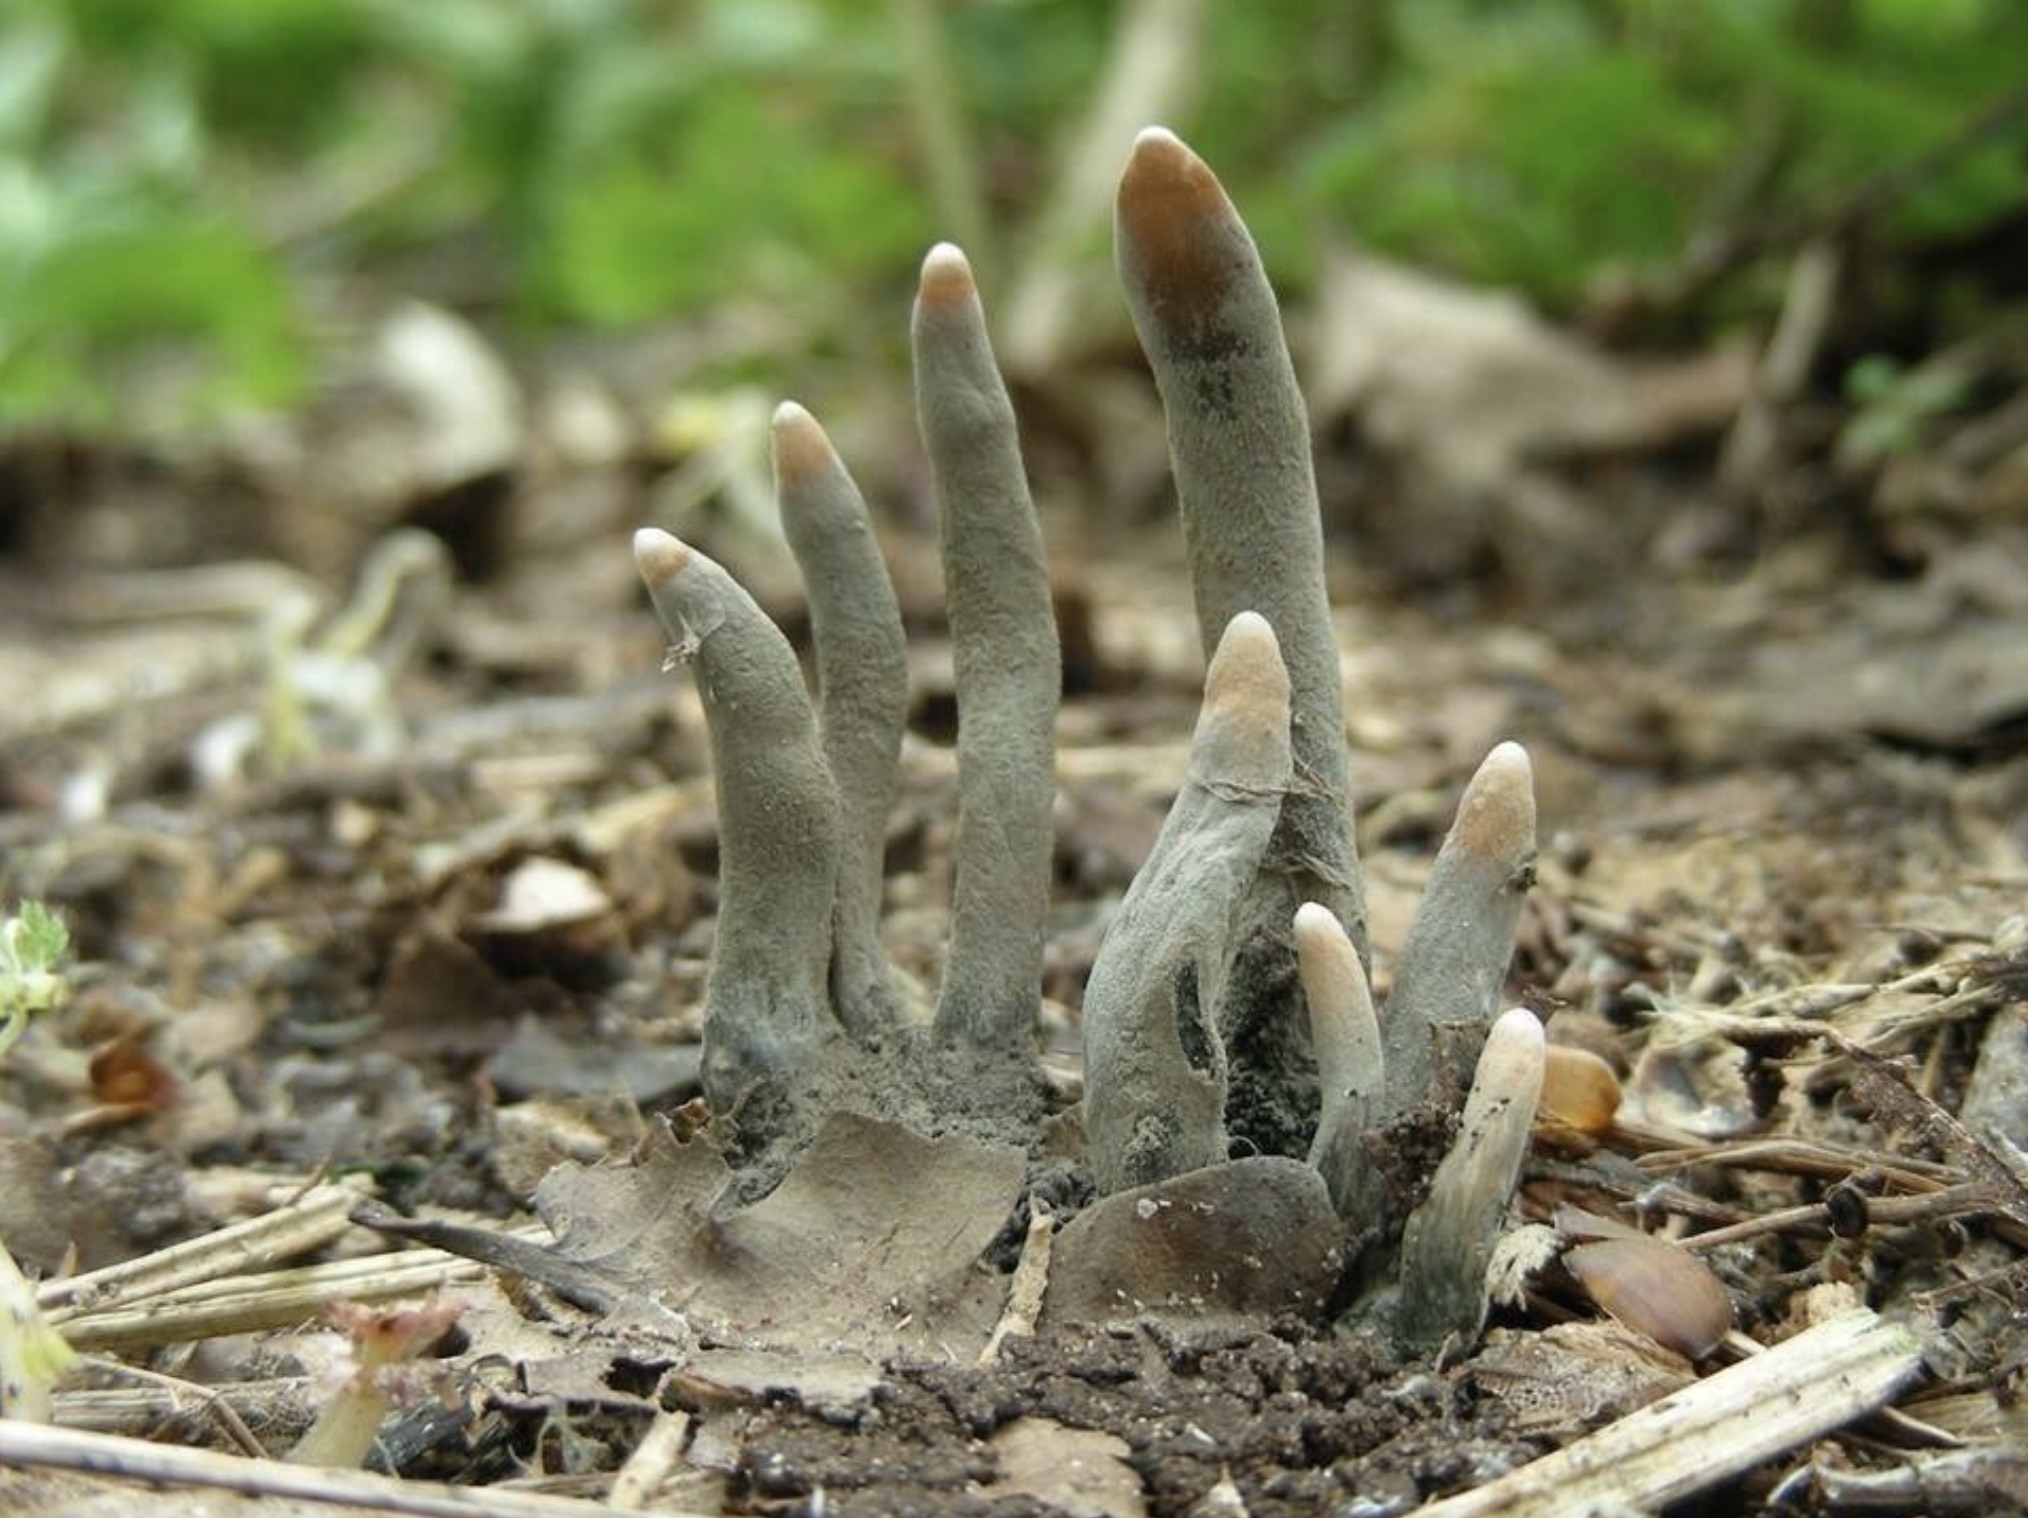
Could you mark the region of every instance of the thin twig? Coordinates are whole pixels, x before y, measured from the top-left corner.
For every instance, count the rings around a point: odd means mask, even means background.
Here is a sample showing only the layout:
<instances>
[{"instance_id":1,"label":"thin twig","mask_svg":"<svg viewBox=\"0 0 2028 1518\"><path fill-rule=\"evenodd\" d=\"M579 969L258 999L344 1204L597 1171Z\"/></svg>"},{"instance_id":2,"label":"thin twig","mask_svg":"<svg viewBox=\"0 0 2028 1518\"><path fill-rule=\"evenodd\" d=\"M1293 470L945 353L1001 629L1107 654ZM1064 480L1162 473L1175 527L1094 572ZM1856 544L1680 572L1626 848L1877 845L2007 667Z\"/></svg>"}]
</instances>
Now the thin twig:
<instances>
[{"instance_id":1,"label":"thin twig","mask_svg":"<svg viewBox=\"0 0 2028 1518\"><path fill-rule=\"evenodd\" d=\"M52 1323L60 1325L87 1312L102 1312L199 1283L236 1275L322 1247L352 1227L350 1213L365 1193L355 1184L322 1184L268 1213L88 1274L47 1281L37 1290L37 1301Z\"/></svg>"},{"instance_id":2,"label":"thin twig","mask_svg":"<svg viewBox=\"0 0 2028 1518\"><path fill-rule=\"evenodd\" d=\"M688 1414L680 1410L664 1410L659 1412L636 1448L627 1458L614 1479L608 1501L613 1508L628 1511L645 1510L680 1458L693 1422Z\"/></svg>"},{"instance_id":3,"label":"thin twig","mask_svg":"<svg viewBox=\"0 0 2028 1518\"><path fill-rule=\"evenodd\" d=\"M480 1279L485 1268L439 1249L397 1252L196 1284L135 1304L80 1313L63 1324L63 1336L78 1350L127 1351L223 1335L290 1327L317 1316L327 1302L342 1299L365 1302L422 1294L453 1283Z\"/></svg>"},{"instance_id":4,"label":"thin twig","mask_svg":"<svg viewBox=\"0 0 2028 1518\"><path fill-rule=\"evenodd\" d=\"M1810 1329L1761 1354L1639 1410L1595 1433L1482 1487L1419 1510L1428 1518L1481 1518L1549 1512L1652 1511L1723 1482L1762 1461L1839 1429L1884 1405L1922 1372L1921 1350L1913 1332L1862 1307Z\"/></svg>"},{"instance_id":5,"label":"thin twig","mask_svg":"<svg viewBox=\"0 0 2028 1518\"><path fill-rule=\"evenodd\" d=\"M107 1479L160 1487L201 1488L310 1501L413 1518L591 1518L625 1512L607 1503L486 1487L477 1489L392 1478L364 1472L320 1469L264 1459L257 1460L194 1449L158 1445L125 1437L0 1420L0 1465L65 1470ZM699 1513L664 1508L665 1518L705 1518Z\"/></svg>"}]
</instances>

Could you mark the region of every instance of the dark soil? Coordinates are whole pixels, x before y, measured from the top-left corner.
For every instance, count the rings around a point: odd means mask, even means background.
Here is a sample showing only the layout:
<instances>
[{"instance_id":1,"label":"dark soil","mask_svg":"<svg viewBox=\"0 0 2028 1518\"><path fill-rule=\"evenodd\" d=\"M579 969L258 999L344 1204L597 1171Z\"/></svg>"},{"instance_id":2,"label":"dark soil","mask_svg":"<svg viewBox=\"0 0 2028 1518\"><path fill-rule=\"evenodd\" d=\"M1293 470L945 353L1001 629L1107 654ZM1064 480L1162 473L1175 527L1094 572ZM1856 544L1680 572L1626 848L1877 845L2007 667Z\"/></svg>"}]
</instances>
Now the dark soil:
<instances>
[{"instance_id":1,"label":"dark soil","mask_svg":"<svg viewBox=\"0 0 2028 1518\"><path fill-rule=\"evenodd\" d=\"M554 1162L625 1156L657 1120L696 1127L696 1042L717 864L703 730L687 677L660 674L661 642L625 555L626 529L651 509L625 479L529 472L482 580L466 579L392 686L400 742L376 751L351 712L318 715L286 761L255 748L232 775L205 775L228 721L266 717L261 593L232 609L139 554L91 556L81 545L145 543L161 511L202 539L203 474L167 504L80 489L73 518L8 544L0 591L0 898L48 900L72 929L75 996L0 1065L0 1237L33 1276L100 1267L265 1209L254 1182L360 1172L401 1212L504 1227ZM1544 849L1508 991L1616 1066L1631 1120L1601 1140L1540 1134L1522 1210L1539 1221L1564 1201L1692 1234L1819 1202L1841 1181L1900 1197L1905 1176L1992 1183L1953 1215L1837 1230L1816 1215L1710 1251L1749 1337L1780 1338L1811 1288L1833 1287L1893 1315L1965 1314L1929 1396L1974 1397L2003 1426L2024 1357L2019 1264L2027 1222L1991 1149L1925 1117L1962 1111L1984 1047L2023 1017L2021 914L2028 884L2028 676L2019 661L2024 516L1898 518L1921 558L1882 569L1851 522L1874 508L1859 481L1822 512L1773 523L1716 497L1709 439L1572 470L1541 540L1503 528L1501 559L1434 592L1397 568L1406 557L1336 504L1331 531L1377 979L1386 973L1460 783L1494 741L1520 738L1536 761ZM657 1408L691 1416L690 1469L668 1487L679 1506L789 1515L1065 1512L1008 1477L1010 1428L1109 1433L1148 1514L1226 1513L1279 1514L1385 1514L1485 1482L1582 1429L1527 1427L1467 1375L1392 1363L1367 1337L1310 1323L1131 1324L1008 1342L996 1364L911 1353L879 1370L865 1395L821 1395L794 1372L730 1385L678 1340L607 1323L516 1281L479 1295L451 1361L469 1417L431 1434L402 1470L599 1492ZM1043 1067L1057 1109L1075 1092L1076 1004L1105 920L1174 794L1202 666L1168 520L1122 520L1044 490L1074 692L1065 709ZM916 732L889 844L889 950L933 986L951 871L950 666L917 538L898 528L893 547L914 641ZM314 1366L315 1321L207 1345L155 1344L126 1358L246 1397ZM1877 1424L1792 1460L1888 1467L1919 1440ZM763 587L783 584L781 564L729 525L703 522L699 538ZM1503 1319L1525 1334L1596 1309L1552 1277ZM568 867L586 899L521 905L512 884L536 860ZM1852 1043L1896 1062L1913 1107L1854 1089ZM1725 1484L1700 1511L1755 1511L1782 1470ZM1745 1145L1779 1137L1838 1165L1741 1158ZM1628 539L1640 546L1607 572L1548 570ZM1055 1163L1055 1204L1081 1200L1074 1165ZM1825 475L1784 461L1787 483L1829 491ZM349 529L361 549L388 525L386 513ZM78 1390L120 1384L101 1366Z\"/></svg>"}]
</instances>

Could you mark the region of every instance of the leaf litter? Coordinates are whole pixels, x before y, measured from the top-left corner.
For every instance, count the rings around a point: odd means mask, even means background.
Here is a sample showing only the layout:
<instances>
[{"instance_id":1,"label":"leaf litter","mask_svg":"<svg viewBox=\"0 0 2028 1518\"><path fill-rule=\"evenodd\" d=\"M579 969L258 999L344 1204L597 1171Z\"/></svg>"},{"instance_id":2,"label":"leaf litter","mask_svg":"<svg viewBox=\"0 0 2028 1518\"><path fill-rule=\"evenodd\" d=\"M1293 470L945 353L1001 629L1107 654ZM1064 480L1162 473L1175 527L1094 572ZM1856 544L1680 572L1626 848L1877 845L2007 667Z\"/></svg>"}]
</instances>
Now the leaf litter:
<instances>
[{"instance_id":1,"label":"leaf litter","mask_svg":"<svg viewBox=\"0 0 2028 1518\"><path fill-rule=\"evenodd\" d=\"M1 835L6 896L55 902L78 944L79 993L0 1067L0 1230L89 1362L55 1397L60 1424L145 1433L169 1407L140 1377L171 1374L260 1424L262 1448L282 1451L310 1414L293 1337L326 1301L468 1295L467 1340L438 1344L461 1406L410 1408L384 1433L382 1458L407 1477L598 1495L660 1416L687 1420L682 1452L654 1500L676 1511L1219 1511L1398 1510L1497 1480L1548 1448L1621 1424L1645 1401L1718 1379L1605 1321L1554 1267L1525 1277L1480 1356L1442 1375L1266 1308L1331 1278L1328 1249L1265 1252L1235 1237L1303 1238L1309 1201L1265 1159L1202 1172L1203 1211L1168 1203L1176 1276L1126 1303L1104 1260L1151 1221L1132 1192L1091 1207L1069 1179L1034 1192L1024 1156L985 1140L838 1112L768 1197L749 1203L684 1114L695 1081L676 1060L645 1095L623 1051L692 1052L715 867L700 728L610 554L633 515L623 496L547 559L526 544L494 581L462 584L422 658L389 670L406 737L397 751L348 754L342 725L292 770L203 786L190 744L223 715L262 709L260 628L243 610L153 611L130 629L104 621L104 587L190 592L130 565L30 586L11 564L2 668L9 682ZM1537 1132L1519 1214L1544 1223L1572 1204L1670 1235L1711 1263L1738 1313L1721 1364L1866 1304L1923 1325L1930 1381L1888 1421L1805 1445L1731 1488L1737 1509L1805 1490L1828 1512L1950 1493L1965 1505L2020 1503L2024 1102L2022 681L2008 642L2021 510L2016 472L1980 472L1981 516L1892 460L1867 508L1894 542L1923 545L1915 575L1868 573L1838 522L1800 519L1750 573L1625 569L1718 509L1654 470L1629 500L1598 464L1659 446L1637 416L1616 436L1494 437L1531 486L1495 509L1505 570L1470 583L1476 617L1415 591L1417 564L1347 536L1335 557L1375 944L1398 943L1450 795L1492 734L1521 733L1537 758L1548 839L1512 976L1562 1040L1602 1054L1624 1081L1624 1105L1602 1135ZM1055 590L1090 604L1100 679L1065 714L1070 747L1058 870L1050 980L1073 1005L1122 870L1080 869L1099 850L1145 851L1183 769L1176 733L1195 678L1174 592L1138 566L1166 562L1166 532L1115 522ZM92 1303L63 1296L74 1275L272 1214L334 1162L414 1216L521 1238L601 1281L622 1307L591 1314L539 1278L346 1227L260 1258L231 1245L180 1277ZM916 737L887 843L896 959L930 981L948 839L949 765ZM1545 607L1518 559L1610 521L1612 574ZM1377 418L1408 443L1393 468L1430 497L1506 489L1511 473L1426 474L1447 399L1427 419ZM1031 1222L1064 1211L1030 1321L993 1339ZM146 1098L85 1127L73 1120L114 1105L92 1079L122 1049L152 1061ZM532 1162L499 1160L517 1124L574 1164L528 1195ZM555 864L578 905L545 915L509 889ZM205 642L150 690L136 650L172 651L196 628ZM22 1512L61 1509L22 1467L0 1486ZM948 662L934 623L913 627L912 661ZM175 1425L190 1444L234 1443L224 1419ZM1595 388L1596 356L1554 359ZM1325 400L1357 424L1362 397Z\"/></svg>"}]
</instances>

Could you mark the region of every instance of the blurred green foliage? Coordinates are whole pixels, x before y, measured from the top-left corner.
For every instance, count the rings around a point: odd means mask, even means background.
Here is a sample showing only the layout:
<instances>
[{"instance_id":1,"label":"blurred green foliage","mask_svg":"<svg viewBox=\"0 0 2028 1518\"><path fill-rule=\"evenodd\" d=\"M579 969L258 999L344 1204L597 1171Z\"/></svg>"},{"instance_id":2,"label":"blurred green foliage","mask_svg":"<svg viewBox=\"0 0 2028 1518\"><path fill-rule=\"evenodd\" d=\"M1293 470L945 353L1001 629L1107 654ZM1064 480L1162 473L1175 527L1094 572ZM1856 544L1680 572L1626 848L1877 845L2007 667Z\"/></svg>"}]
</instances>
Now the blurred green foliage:
<instances>
[{"instance_id":1,"label":"blurred green foliage","mask_svg":"<svg viewBox=\"0 0 2028 1518\"><path fill-rule=\"evenodd\" d=\"M1582 3L1397 5L1388 65L1370 102L1309 142L1300 160L1304 186L1380 246L1557 301L1574 295L1602 261L1667 260L1703 229L1829 208L1876 173L1950 137L1974 109L2028 82L2028 6L1982 0L1716 0L1689 6L1666 0ZM1896 230L1925 233L1967 226L2022 198L2023 137L2019 130L1943 167L1893 209Z\"/></svg>"},{"instance_id":2,"label":"blurred green foliage","mask_svg":"<svg viewBox=\"0 0 2028 1518\"><path fill-rule=\"evenodd\" d=\"M822 339L828 322L905 279L935 229L891 7L868 0L12 0L0 15L0 417L115 427L291 398L312 369L307 338L351 292L411 288L528 322L625 326L737 301L773 304ZM1668 261L1711 226L1835 203L1880 170L1947 139L1978 105L2018 86L2028 48L2028 5L1998 0L1298 0L1275 6L1210 5L1191 137L1227 178L1285 275L1298 278L1321 225L1478 280L1515 285L1552 304L1573 299L1601 264ZM1010 229L1046 195L1051 151L1101 76L1119 7L1082 0L955 0L942 11L987 203ZM1956 159L1892 208L1900 231L1930 232L1970 226L2021 195L2019 133Z\"/></svg>"}]
</instances>

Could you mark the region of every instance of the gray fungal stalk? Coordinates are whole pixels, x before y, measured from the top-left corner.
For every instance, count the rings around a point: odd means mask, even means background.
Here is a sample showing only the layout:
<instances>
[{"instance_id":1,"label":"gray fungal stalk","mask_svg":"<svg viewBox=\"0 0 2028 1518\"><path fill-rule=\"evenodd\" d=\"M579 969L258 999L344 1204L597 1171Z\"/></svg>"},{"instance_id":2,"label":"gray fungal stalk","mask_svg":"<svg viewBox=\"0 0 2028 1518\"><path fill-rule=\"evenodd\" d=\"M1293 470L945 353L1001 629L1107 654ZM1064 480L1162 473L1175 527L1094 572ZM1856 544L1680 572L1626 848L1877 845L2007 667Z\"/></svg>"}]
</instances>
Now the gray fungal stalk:
<instances>
[{"instance_id":1,"label":"gray fungal stalk","mask_svg":"<svg viewBox=\"0 0 2028 1518\"><path fill-rule=\"evenodd\" d=\"M673 640L672 655L693 661L709 729L720 818L720 908L706 1003L703 1084L714 1109L730 1113L754 1106L747 1120L769 1126L799 1076L820 1061L837 1028L830 993L834 913L843 837L836 788L818 740L814 716L793 649L751 598L719 565L666 532L647 527L635 535L634 556L658 613Z\"/></svg>"},{"instance_id":2,"label":"gray fungal stalk","mask_svg":"<svg viewBox=\"0 0 2028 1518\"><path fill-rule=\"evenodd\" d=\"M1306 901L1320 902L1336 915L1364 954L1366 916L1354 850L1338 653L1325 588L1320 517L1306 413L1273 295L1251 236L1212 171L1172 133L1152 127L1139 135L1119 187L1116 206L1117 265L1129 308L1162 398L1200 630L1208 651L1234 614L1256 610L1274 627L1289 674L1294 780L1263 863L1243 898L1233 965L1214 1015L1235 1065L1234 1124L1266 1148L1293 1149L1315 1116L1290 934L1292 915Z\"/></svg>"},{"instance_id":3,"label":"gray fungal stalk","mask_svg":"<svg viewBox=\"0 0 2028 1518\"><path fill-rule=\"evenodd\" d=\"M1426 1354L1476 1341L1487 1307L1486 1272L1520 1172L1541 1087L1545 1055L1542 1025L1526 1008L1514 1008L1496 1020L1485 1042L1465 1107L1459 1139L1436 1171L1427 1200L1410 1215L1403 1239L1398 1336L1406 1348Z\"/></svg>"},{"instance_id":4,"label":"gray fungal stalk","mask_svg":"<svg viewBox=\"0 0 2028 1518\"><path fill-rule=\"evenodd\" d=\"M913 324L918 415L935 478L958 701L958 760L961 779L955 899L950 947L935 1026L942 1039L972 1046L1016 1048L1029 1038L1039 1001L1052 835L1053 723L1062 683L1058 642L1040 536L1020 457L1014 412L995 363L971 270L958 248L941 243L925 258Z\"/></svg>"},{"instance_id":5,"label":"gray fungal stalk","mask_svg":"<svg viewBox=\"0 0 2028 1518\"><path fill-rule=\"evenodd\" d=\"M1111 925L1092 972L1085 999L1086 1140L1100 1191L1110 1193L1222 1162L1226 1157L1227 1070L1223 1041L1211 1019L1233 961L1238 914L1267 847L1290 782L1289 683L1273 631L1256 612L1235 615L1212 657L1184 788Z\"/></svg>"},{"instance_id":6,"label":"gray fungal stalk","mask_svg":"<svg viewBox=\"0 0 2028 1518\"><path fill-rule=\"evenodd\" d=\"M1099 1200L1064 1227L1044 1321L1150 1310L1240 1313L1388 1301L1401 1343L1424 1354L1475 1339L1485 1312L1484 1267L1516 1186L1543 1071L1542 1029L1525 1010L1496 1018L1536 844L1532 766L1519 744L1500 743L1468 782L1397 963L1385 1009L1375 1012L1351 811L1343 700L1305 416L1274 298L1250 235L1211 170L1173 135L1156 127L1136 140L1117 197L1118 270L1164 406L1207 676L1185 784L1108 929L1085 992L1083 1136ZM791 404L775 415L775 463L786 529L809 590L819 692L814 705L786 640L718 566L662 531L642 531L635 555L677 652L694 663L710 732L722 834L720 911L705 1013L704 1088L750 1196L773 1183L826 1115L843 1106L938 1133L987 1121L1046 1163L1031 1039L1042 979L1059 654L1040 534L972 271L958 249L940 244L924 260L913 322L917 410L936 489L959 712L956 884L944 985L929 1027L912 1026L877 938L884 826L894 795L906 700L903 629L863 502L815 419ZM1244 1239L1249 1262L1216 1258L1220 1240ZM1449 1145L1432 1179L1423 1156Z\"/></svg>"},{"instance_id":7,"label":"gray fungal stalk","mask_svg":"<svg viewBox=\"0 0 2028 1518\"><path fill-rule=\"evenodd\" d=\"M821 703L820 728L824 759L836 789L845 850L836 881L833 1007L845 1028L864 1037L893 1028L898 1017L891 977L876 934L884 880L884 835L897 788L899 755L907 711L905 640L900 613L863 498L814 417L793 402L783 402L773 421L773 453L783 525L808 590Z\"/></svg>"}]
</instances>

